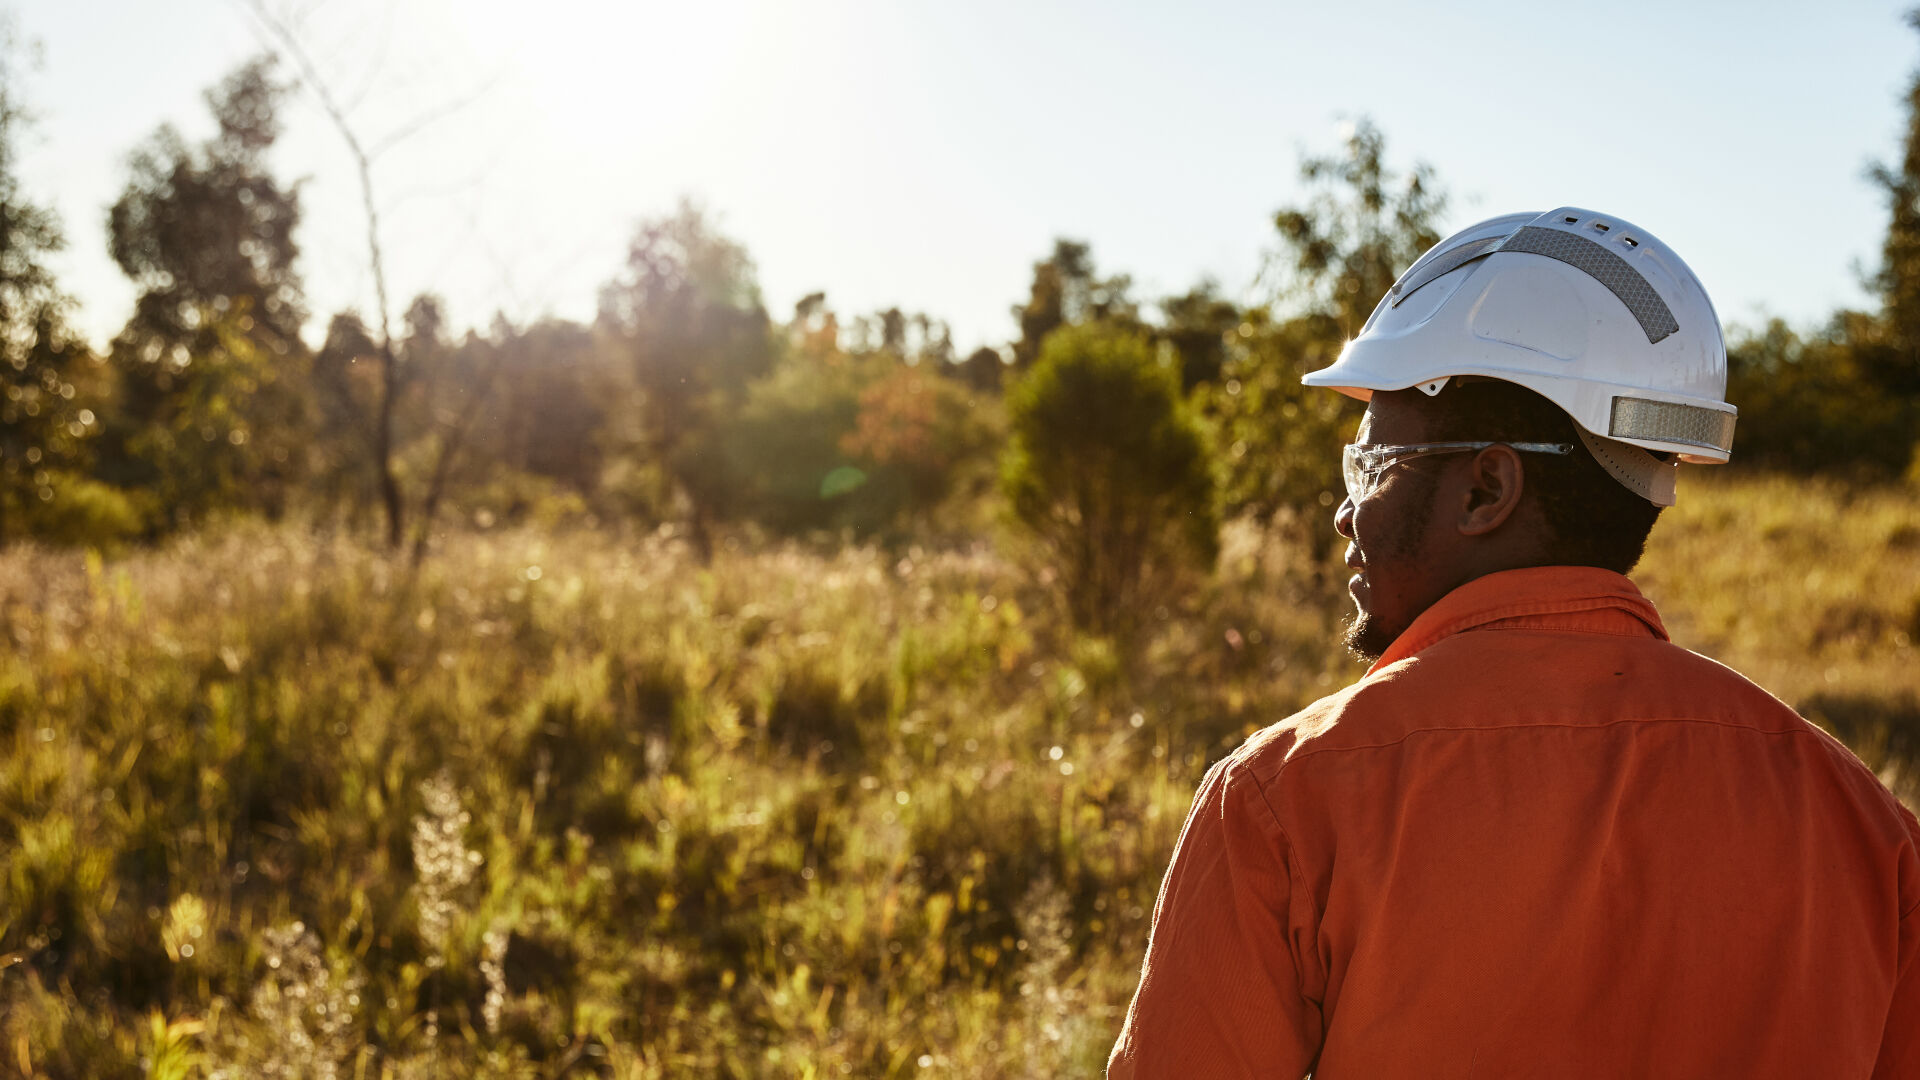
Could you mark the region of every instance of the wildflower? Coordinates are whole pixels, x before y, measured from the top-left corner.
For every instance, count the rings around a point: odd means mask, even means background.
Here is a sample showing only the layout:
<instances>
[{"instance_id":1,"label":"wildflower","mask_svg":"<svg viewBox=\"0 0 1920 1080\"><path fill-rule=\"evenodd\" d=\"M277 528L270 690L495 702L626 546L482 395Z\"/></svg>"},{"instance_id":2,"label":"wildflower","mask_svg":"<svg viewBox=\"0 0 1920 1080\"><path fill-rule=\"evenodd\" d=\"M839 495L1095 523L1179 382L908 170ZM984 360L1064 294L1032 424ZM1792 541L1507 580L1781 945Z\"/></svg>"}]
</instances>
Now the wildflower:
<instances>
[{"instance_id":1,"label":"wildflower","mask_svg":"<svg viewBox=\"0 0 1920 1080\"><path fill-rule=\"evenodd\" d=\"M480 970L487 987L482 1009L483 1023L489 1035L497 1034L507 991L504 970L504 960L510 936L496 924L484 935Z\"/></svg>"},{"instance_id":2,"label":"wildflower","mask_svg":"<svg viewBox=\"0 0 1920 1080\"><path fill-rule=\"evenodd\" d=\"M1069 983L1067 967L1071 959L1072 924L1069 920L1069 898L1047 875L1036 879L1015 909L1016 920L1023 934L1020 944L1027 946L1027 963L1019 990L1042 1039L1050 1045L1077 1044L1088 1035L1082 989Z\"/></svg>"},{"instance_id":3,"label":"wildflower","mask_svg":"<svg viewBox=\"0 0 1920 1080\"><path fill-rule=\"evenodd\" d=\"M340 1075L340 1063L352 1054L353 1010L358 1003L359 977L336 978L326 962L320 939L300 922L264 931L261 944L267 961L267 975L254 988L248 1011L274 1036L266 1041L265 1058L253 1063L252 1075L276 1080L295 1077L334 1080Z\"/></svg>"},{"instance_id":4,"label":"wildflower","mask_svg":"<svg viewBox=\"0 0 1920 1080\"><path fill-rule=\"evenodd\" d=\"M459 912L458 893L471 881L482 856L465 846L463 834L472 817L463 807L451 777L444 771L418 785L426 811L413 819L412 847L417 883L420 932L429 949L428 966L441 967L455 915Z\"/></svg>"}]
</instances>

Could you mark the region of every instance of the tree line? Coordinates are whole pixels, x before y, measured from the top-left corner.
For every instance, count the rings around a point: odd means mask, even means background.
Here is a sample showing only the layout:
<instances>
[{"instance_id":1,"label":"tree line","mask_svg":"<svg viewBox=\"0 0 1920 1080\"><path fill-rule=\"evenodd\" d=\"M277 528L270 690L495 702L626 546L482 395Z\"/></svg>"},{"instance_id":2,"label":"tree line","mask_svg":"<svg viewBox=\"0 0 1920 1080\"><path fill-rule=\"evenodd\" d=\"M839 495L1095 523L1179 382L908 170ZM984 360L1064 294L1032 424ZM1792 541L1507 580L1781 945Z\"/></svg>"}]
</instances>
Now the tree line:
<instances>
[{"instance_id":1,"label":"tree line","mask_svg":"<svg viewBox=\"0 0 1920 1080\"><path fill-rule=\"evenodd\" d=\"M959 357L938 317L895 309L847 317L816 292L782 318L766 309L749 252L692 202L640 223L589 324L552 318L455 334L433 294L414 297L394 332L350 310L332 314L317 348L301 337L310 319L300 271L301 190L268 167L291 88L266 56L243 65L206 94L217 132L197 143L164 126L130 155L124 190L107 212L110 254L139 292L124 328L97 354L69 327L73 306L46 266L63 241L59 221L20 188L17 161L27 114L15 65L0 82L0 541L106 544L144 541L234 515L300 516L362 530L419 559L454 514L481 525L527 518L620 520L681 530L703 555L732 530L870 540L978 531L995 506L1009 509L1053 559L1079 621L1097 626L1135 608L1148 583L1211 560L1220 519L1249 514L1297 527L1324 551L1324 516L1339 491L1335 450L1356 416L1352 402L1299 387L1299 375L1331 361L1400 271L1438 238L1448 199L1430 168L1390 169L1381 132L1363 120L1333 152L1301 162L1308 197L1275 213L1264 299L1245 304L1205 281L1179 296L1143 298L1126 275L1101 270L1087 244L1062 239L1035 264L1026 299L1011 309L1012 340ZM1730 396L1741 409L1736 459L1772 468L1888 479L1911 469L1920 398L1920 127L1910 127L1901 161L1872 171L1891 208L1873 311L1841 311L1811 331L1776 322L1732 335ZM1920 119L1920 80L1915 80L1909 116Z\"/></svg>"}]
</instances>

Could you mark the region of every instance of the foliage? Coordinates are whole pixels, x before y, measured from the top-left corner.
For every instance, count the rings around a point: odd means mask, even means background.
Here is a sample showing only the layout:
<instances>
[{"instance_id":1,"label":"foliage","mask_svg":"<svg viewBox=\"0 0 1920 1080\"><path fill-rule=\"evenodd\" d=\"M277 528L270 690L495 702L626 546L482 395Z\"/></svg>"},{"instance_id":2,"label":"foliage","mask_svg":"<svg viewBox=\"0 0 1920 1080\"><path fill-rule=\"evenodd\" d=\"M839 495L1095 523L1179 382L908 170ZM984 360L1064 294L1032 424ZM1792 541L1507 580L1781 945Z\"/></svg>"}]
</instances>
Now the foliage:
<instances>
[{"instance_id":1,"label":"foliage","mask_svg":"<svg viewBox=\"0 0 1920 1080\"><path fill-rule=\"evenodd\" d=\"M1803 337L1776 318L1761 332L1736 335L1729 346L1728 399L1739 407L1734 454L1738 462L1800 473L1827 472L1887 476L1900 474L1912 457L1920 424L1920 399L1889 393L1879 373L1900 353L1887 341L1884 322L1856 314L1841 314L1823 331Z\"/></svg>"},{"instance_id":2,"label":"foliage","mask_svg":"<svg viewBox=\"0 0 1920 1080\"><path fill-rule=\"evenodd\" d=\"M1324 520L1342 496L1337 447L1350 439L1361 406L1328 390L1303 387L1299 378L1334 361L1402 270L1439 239L1437 224L1447 204L1428 166L1418 165L1404 178L1384 167L1384 136L1364 117L1353 125L1341 154L1303 158L1300 174L1314 193L1304 204L1279 211L1274 218L1282 247L1269 257L1268 273L1279 275L1291 309L1252 311L1222 336L1220 381L1203 392L1219 458L1224 509L1230 514L1283 515L1319 561L1331 550L1335 536ZM1209 306L1208 294L1193 294L1177 303L1175 310L1210 327L1227 322L1228 311Z\"/></svg>"},{"instance_id":3,"label":"foliage","mask_svg":"<svg viewBox=\"0 0 1920 1080\"><path fill-rule=\"evenodd\" d=\"M1300 376L1334 362L1344 342L1331 315L1307 315L1276 323L1256 313L1227 339L1224 381L1210 391L1217 456L1222 472L1222 505L1227 514L1290 515L1311 539L1316 553L1324 554L1334 535L1324 518L1343 496L1338 448L1352 437L1362 405L1327 389L1302 386Z\"/></svg>"},{"instance_id":4,"label":"foliage","mask_svg":"<svg viewBox=\"0 0 1920 1080\"><path fill-rule=\"evenodd\" d=\"M607 449L598 438L631 382L630 374L587 328L556 319L547 319L521 330L503 326L496 329L495 344L499 350L497 384L491 388L492 416L473 433L474 469L497 463L552 479L584 495L592 492L603 467ZM453 413L451 402L458 394L479 392L486 376L479 368L484 361L471 360L437 399L448 402L437 409L444 417Z\"/></svg>"},{"instance_id":5,"label":"foliage","mask_svg":"<svg viewBox=\"0 0 1920 1080\"><path fill-rule=\"evenodd\" d=\"M1283 247L1270 256L1268 272L1278 278L1283 296L1303 303L1306 311L1330 314L1338 323L1342 340L1356 336L1374 307L1404 269L1441 238L1437 228L1448 203L1429 166L1417 163L1404 178L1384 165L1385 136L1364 117L1353 123L1340 153L1301 160L1300 177L1314 193L1305 204L1280 210L1273 217Z\"/></svg>"},{"instance_id":6,"label":"foliage","mask_svg":"<svg viewBox=\"0 0 1920 1080\"><path fill-rule=\"evenodd\" d=\"M31 327L38 314L59 296L52 273L44 259L63 248L64 238L56 213L29 200L20 180L20 144L32 122L19 81L21 47L14 37L12 20L0 18L0 326L7 329L9 341L22 328Z\"/></svg>"},{"instance_id":7,"label":"foliage","mask_svg":"<svg viewBox=\"0 0 1920 1080\"><path fill-rule=\"evenodd\" d=\"M1209 459L1199 432L1179 400L1174 373L1159 364L1144 337L1125 328L1094 324L1061 329L1050 335L1037 365L1014 386L1009 401L1010 443L1004 465L1004 485L1015 515L1035 534L1060 582L1075 625L1102 632L1128 629L1145 602L1174 581L1182 565L1211 566L1217 550L1217 521Z\"/></svg>"},{"instance_id":8,"label":"foliage","mask_svg":"<svg viewBox=\"0 0 1920 1080\"><path fill-rule=\"evenodd\" d=\"M1221 296L1216 282L1205 280L1181 296L1167 298L1160 303L1164 323L1157 329L1158 338L1170 344L1179 358L1182 390L1189 392L1201 384L1218 382L1227 357L1229 337L1242 324L1243 316L1237 305Z\"/></svg>"},{"instance_id":9,"label":"foliage","mask_svg":"<svg viewBox=\"0 0 1920 1080\"><path fill-rule=\"evenodd\" d=\"M895 310L853 320L843 342L839 319L826 305L823 293L804 299L785 332L782 353L773 370L750 385L745 403L726 430L725 455L738 485L729 510L783 535L848 529L856 538L894 538L905 525L923 531L933 511L986 462L996 410L955 380L944 328L924 316L907 316Z\"/></svg>"},{"instance_id":10,"label":"foliage","mask_svg":"<svg viewBox=\"0 0 1920 1080\"><path fill-rule=\"evenodd\" d=\"M999 351L983 346L956 363L953 372L954 376L971 389L981 393L998 393L1002 388L1003 378L1007 366Z\"/></svg>"},{"instance_id":11,"label":"foliage","mask_svg":"<svg viewBox=\"0 0 1920 1080\"><path fill-rule=\"evenodd\" d=\"M742 246L720 234L699 208L684 201L675 213L641 223L629 248L626 273L602 289L600 322L630 349L643 408L645 449L675 488L660 499L685 498L692 532L701 551L711 551L710 524L723 513L736 481L728 470L719 430L744 398L748 382L770 369L776 348L750 259Z\"/></svg>"},{"instance_id":12,"label":"foliage","mask_svg":"<svg viewBox=\"0 0 1920 1080\"><path fill-rule=\"evenodd\" d=\"M308 456L313 475L309 488L325 517L342 505L357 510L373 505L377 497L374 422L380 389L379 350L361 318L356 313L339 312L329 320L323 344L314 354L309 370L308 395L312 432Z\"/></svg>"},{"instance_id":13,"label":"foliage","mask_svg":"<svg viewBox=\"0 0 1920 1080\"><path fill-rule=\"evenodd\" d=\"M305 351L297 332L304 317L293 236L300 214L297 190L273 179L266 158L280 132L279 110L286 89L272 79L272 61L263 57L242 66L207 97L219 129L214 137L195 148L166 126L132 157L129 184L109 212L110 247L115 260L140 289L133 315L113 344L112 361L119 385L102 448L101 476L118 485L151 491L176 525L234 503L279 514L305 464Z\"/></svg>"},{"instance_id":14,"label":"foliage","mask_svg":"<svg viewBox=\"0 0 1920 1080\"><path fill-rule=\"evenodd\" d=\"M874 483L866 471L854 469L841 442L857 423L861 388L892 368L890 359L873 356L862 362L834 351L823 359L792 355L767 376L755 382L729 431L725 452L730 471L742 480L732 508L782 534L847 527L866 537L886 523L901 493Z\"/></svg>"},{"instance_id":15,"label":"foliage","mask_svg":"<svg viewBox=\"0 0 1920 1080\"><path fill-rule=\"evenodd\" d=\"M1103 278L1097 274L1088 243L1057 238L1052 255L1034 264L1029 299L1012 310L1021 332L1012 347L1014 369L1021 373L1038 361L1048 335L1060 327L1095 321L1137 324L1138 308L1130 296L1131 278L1123 274Z\"/></svg>"},{"instance_id":16,"label":"foliage","mask_svg":"<svg viewBox=\"0 0 1920 1080\"><path fill-rule=\"evenodd\" d=\"M144 536L161 512L146 495L108 485L83 474L54 474L47 488L49 495L26 503L16 509L23 534L39 542L79 547L114 548Z\"/></svg>"},{"instance_id":17,"label":"foliage","mask_svg":"<svg viewBox=\"0 0 1920 1080\"><path fill-rule=\"evenodd\" d=\"M1881 264L1872 281L1882 296L1884 314L1890 325L1892 343L1900 350L1902 388L1909 394L1920 393L1920 71L1911 76L1906 96L1907 124L1898 168L1878 162L1869 169L1869 176L1885 195L1889 212L1887 232L1883 242ZM1920 9L1907 14L1908 25L1920 31Z\"/></svg>"},{"instance_id":18,"label":"foliage","mask_svg":"<svg viewBox=\"0 0 1920 1080\"><path fill-rule=\"evenodd\" d=\"M27 325L0 325L0 541L39 532L42 505L61 497L71 485L86 482L91 439L100 432L96 411L102 391L99 364L82 342L68 332L61 314L61 301L56 297L43 299Z\"/></svg>"},{"instance_id":19,"label":"foliage","mask_svg":"<svg viewBox=\"0 0 1920 1080\"><path fill-rule=\"evenodd\" d=\"M135 370L132 379L159 393L144 397L124 378L108 425L115 460L104 465L104 477L143 494L143 501L162 509L155 526L176 527L229 507L251 507L277 517L288 505L295 483L305 470L308 396L304 393L305 357L275 354L260 343L244 304L221 315L209 307L194 317L194 349L178 345L150 365Z\"/></svg>"},{"instance_id":20,"label":"foliage","mask_svg":"<svg viewBox=\"0 0 1920 1080\"><path fill-rule=\"evenodd\" d=\"M959 384L923 367L899 367L861 390L854 426L840 441L841 450L875 470L889 470L901 477L910 511L925 512L940 503L952 490L954 479L966 462L986 450L991 433L973 396Z\"/></svg>"},{"instance_id":21,"label":"foliage","mask_svg":"<svg viewBox=\"0 0 1920 1080\"><path fill-rule=\"evenodd\" d=\"M51 209L33 203L22 189L18 174L18 145L29 122L15 78L15 48L8 25L0 21L0 542L39 531L51 501L69 497L72 485L82 481L89 462L87 442L98 433L99 366L84 342L68 330L65 316L71 302L59 290L46 260L65 246L59 222Z\"/></svg>"},{"instance_id":22,"label":"foliage","mask_svg":"<svg viewBox=\"0 0 1920 1080\"><path fill-rule=\"evenodd\" d=\"M216 135L198 147L189 147L173 127L164 126L132 156L129 184L109 212L110 250L116 262L143 290L129 334L159 335L170 342L184 340L195 327L192 311L198 305L248 300L253 327L269 345L292 347L302 315L300 282L292 266L298 251L293 235L301 217L297 189L284 186L271 176L266 158L282 130L279 114L287 88L272 79L273 59L264 56L245 63L206 96L218 128Z\"/></svg>"}]
</instances>

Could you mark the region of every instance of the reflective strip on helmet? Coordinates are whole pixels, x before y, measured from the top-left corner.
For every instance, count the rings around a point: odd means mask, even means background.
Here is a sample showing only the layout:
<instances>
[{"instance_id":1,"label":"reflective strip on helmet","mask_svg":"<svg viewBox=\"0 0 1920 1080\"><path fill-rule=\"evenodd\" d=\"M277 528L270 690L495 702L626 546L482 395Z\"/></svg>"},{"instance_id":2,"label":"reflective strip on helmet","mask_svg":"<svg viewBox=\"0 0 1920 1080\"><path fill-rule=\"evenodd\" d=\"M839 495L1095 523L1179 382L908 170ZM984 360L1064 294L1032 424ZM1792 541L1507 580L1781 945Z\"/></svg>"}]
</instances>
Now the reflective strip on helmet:
<instances>
[{"instance_id":1,"label":"reflective strip on helmet","mask_svg":"<svg viewBox=\"0 0 1920 1080\"><path fill-rule=\"evenodd\" d=\"M1499 251L1536 254L1565 263L1582 271L1607 288L1626 306L1640 324L1650 343L1656 343L1679 329L1670 308L1647 281L1623 259L1597 242L1558 229L1528 226L1520 229L1501 245Z\"/></svg>"},{"instance_id":2,"label":"reflective strip on helmet","mask_svg":"<svg viewBox=\"0 0 1920 1080\"><path fill-rule=\"evenodd\" d=\"M1730 452L1736 416L1732 413L1679 403L1620 396L1614 397L1608 433L1613 438L1638 439L1684 444Z\"/></svg>"},{"instance_id":3,"label":"reflective strip on helmet","mask_svg":"<svg viewBox=\"0 0 1920 1080\"><path fill-rule=\"evenodd\" d=\"M1401 282L1397 282L1390 291L1394 296L1392 306L1396 307L1425 284L1474 260L1492 254L1507 237L1493 236L1459 245L1422 264L1417 264L1409 270Z\"/></svg>"}]
</instances>

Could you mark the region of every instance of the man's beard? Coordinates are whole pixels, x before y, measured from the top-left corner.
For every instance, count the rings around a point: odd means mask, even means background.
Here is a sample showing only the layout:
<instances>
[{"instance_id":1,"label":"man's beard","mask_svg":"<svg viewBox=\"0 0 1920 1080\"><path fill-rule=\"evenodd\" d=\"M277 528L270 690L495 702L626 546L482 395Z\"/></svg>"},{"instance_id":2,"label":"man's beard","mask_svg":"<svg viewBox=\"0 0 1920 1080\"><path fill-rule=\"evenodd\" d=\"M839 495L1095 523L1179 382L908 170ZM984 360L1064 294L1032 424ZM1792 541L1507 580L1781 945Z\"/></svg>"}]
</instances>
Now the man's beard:
<instances>
[{"instance_id":1,"label":"man's beard","mask_svg":"<svg viewBox=\"0 0 1920 1080\"><path fill-rule=\"evenodd\" d=\"M1397 500L1406 512L1388 519L1363 546L1357 536L1354 541L1364 566L1371 568L1376 557L1382 559L1387 565L1415 563L1422 559L1421 542L1431 517L1437 477L1409 467ZM1397 626L1387 624L1371 610L1361 609L1356 597L1356 609L1343 628L1342 643L1357 660L1369 664L1379 660L1420 612L1409 613ZM1374 582L1370 576L1367 582L1370 600Z\"/></svg>"},{"instance_id":2,"label":"man's beard","mask_svg":"<svg viewBox=\"0 0 1920 1080\"><path fill-rule=\"evenodd\" d=\"M1371 613L1356 610L1343 627L1342 643L1356 660L1370 665L1381 657L1397 638L1400 631L1389 632Z\"/></svg>"}]
</instances>

